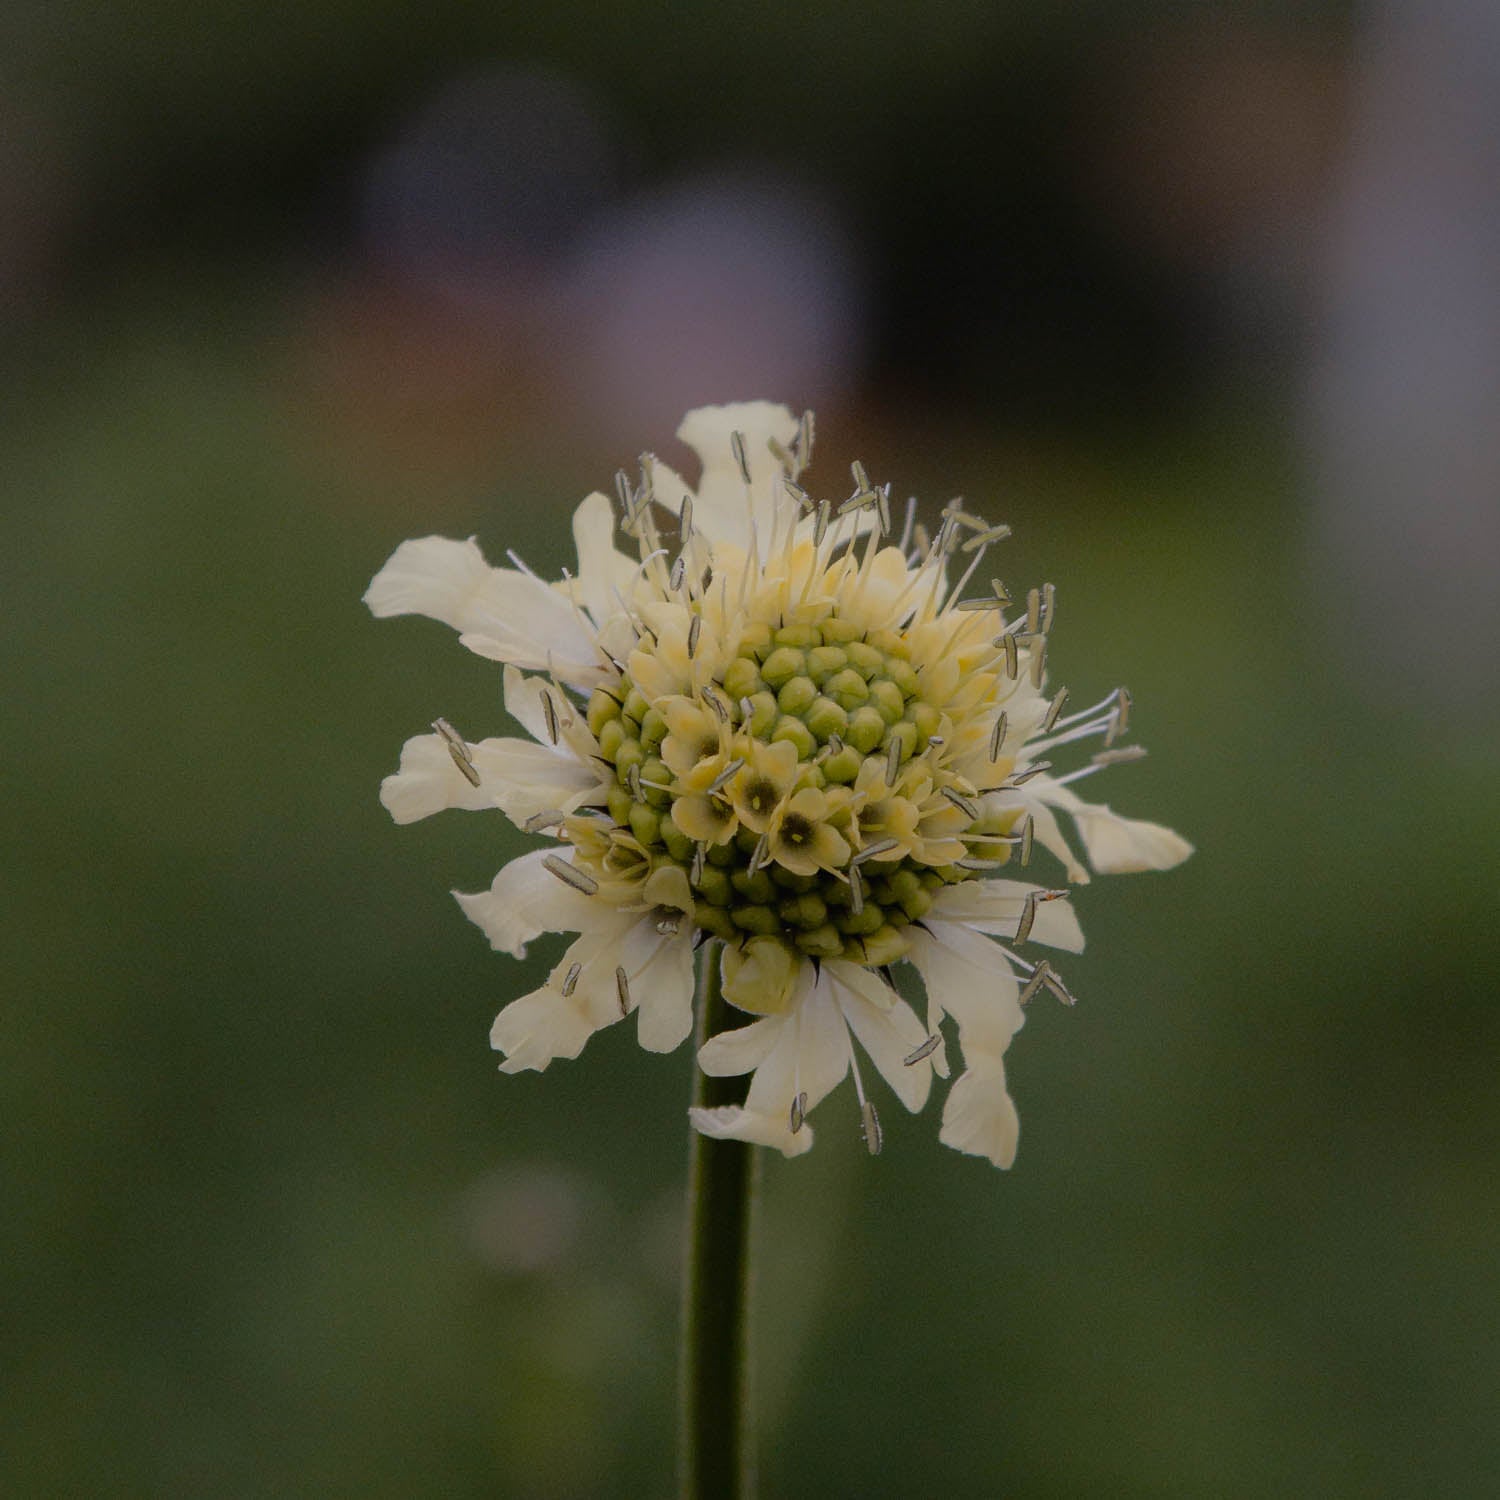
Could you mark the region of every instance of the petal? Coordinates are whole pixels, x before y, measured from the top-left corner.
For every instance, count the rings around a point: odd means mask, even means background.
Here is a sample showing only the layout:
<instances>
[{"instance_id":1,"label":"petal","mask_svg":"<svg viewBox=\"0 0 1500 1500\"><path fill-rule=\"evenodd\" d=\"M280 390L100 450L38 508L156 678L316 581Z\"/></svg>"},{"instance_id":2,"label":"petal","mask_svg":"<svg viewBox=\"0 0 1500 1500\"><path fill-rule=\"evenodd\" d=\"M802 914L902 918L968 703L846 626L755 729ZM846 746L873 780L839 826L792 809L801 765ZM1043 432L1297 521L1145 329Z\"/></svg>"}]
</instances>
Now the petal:
<instances>
[{"instance_id":1,"label":"petal","mask_svg":"<svg viewBox=\"0 0 1500 1500\"><path fill-rule=\"evenodd\" d=\"M572 528L578 559L577 585L580 602L597 624L622 611L640 574L640 565L614 548L615 514L609 499L597 491L581 502L574 513Z\"/></svg>"},{"instance_id":2,"label":"petal","mask_svg":"<svg viewBox=\"0 0 1500 1500\"><path fill-rule=\"evenodd\" d=\"M1156 823L1126 818L1113 812L1107 805L1087 803L1068 787L1041 776L1032 784L1036 797L1071 813L1095 871L1102 874L1172 869L1194 853L1194 847L1174 831Z\"/></svg>"},{"instance_id":3,"label":"petal","mask_svg":"<svg viewBox=\"0 0 1500 1500\"><path fill-rule=\"evenodd\" d=\"M776 1148L789 1158L811 1150L814 1134L812 1127L804 1122L797 1133L791 1133L789 1116L776 1117L737 1106L720 1106L714 1108L690 1107L689 1112L690 1123L702 1134L716 1139L735 1139Z\"/></svg>"},{"instance_id":4,"label":"petal","mask_svg":"<svg viewBox=\"0 0 1500 1500\"><path fill-rule=\"evenodd\" d=\"M711 1076L735 1076L750 1072L765 1061L787 1022L785 1015L773 1015L718 1033L705 1042L698 1052L698 1062L703 1071Z\"/></svg>"},{"instance_id":5,"label":"petal","mask_svg":"<svg viewBox=\"0 0 1500 1500\"><path fill-rule=\"evenodd\" d=\"M542 1071L555 1057L576 1058L596 1028L573 998L566 998L550 983L546 986L511 1003L502 1010L492 1026L490 1037L492 1047L507 1054L500 1070L510 1073L531 1069Z\"/></svg>"},{"instance_id":6,"label":"petal","mask_svg":"<svg viewBox=\"0 0 1500 1500\"><path fill-rule=\"evenodd\" d=\"M539 812L556 809L569 813L586 803L602 804L609 783L602 778L599 768L580 762L569 753L518 739L490 740L482 785L491 790L492 799L518 826Z\"/></svg>"},{"instance_id":7,"label":"petal","mask_svg":"<svg viewBox=\"0 0 1500 1500\"><path fill-rule=\"evenodd\" d=\"M473 894L453 893L466 915L484 931L494 949L519 958L525 957L526 944L543 932L584 932L618 916L607 905L568 886L546 869L542 861L554 852L542 848L511 861L497 873L488 891Z\"/></svg>"},{"instance_id":8,"label":"petal","mask_svg":"<svg viewBox=\"0 0 1500 1500\"><path fill-rule=\"evenodd\" d=\"M909 1111L918 1112L926 1103L933 1073L929 1058L907 1065L905 1059L922 1046L929 1035L909 1006L871 972L854 965L837 962L827 965L834 983L834 992L847 1023L888 1084Z\"/></svg>"},{"instance_id":9,"label":"petal","mask_svg":"<svg viewBox=\"0 0 1500 1500\"><path fill-rule=\"evenodd\" d=\"M436 536L403 541L370 583L363 600L378 619L413 613L429 616L460 630L476 628L478 620L488 617L484 604L497 593L495 573L472 538L462 542Z\"/></svg>"},{"instance_id":10,"label":"petal","mask_svg":"<svg viewBox=\"0 0 1500 1500\"><path fill-rule=\"evenodd\" d=\"M1019 1132L1019 1118L1007 1090L1003 1063L997 1058L987 1060L963 1073L953 1084L945 1103L939 1141L962 1152L985 1157L999 1168L1010 1168L1015 1158Z\"/></svg>"},{"instance_id":11,"label":"petal","mask_svg":"<svg viewBox=\"0 0 1500 1500\"><path fill-rule=\"evenodd\" d=\"M1004 937L1014 934L1022 914L1026 893L1042 888L1028 883L997 879L966 880L942 888L934 897L930 914L937 920L960 923L982 933ZM1082 952L1085 941L1071 902L1064 898L1036 904L1031 940L1072 952Z\"/></svg>"},{"instance_id":12,"label":"petal","mask_svg":"<svg viewBox=\"0 0 1500 1500\"><path fill-rule=\"evenodd\" d=\"M636 922L619 947L618 964L626 970L632 1003L638 1014L638 1040L647 1051L668 1052L676 1049L692 1030L694 988L692 928L686 925L676 934L662 934L656 930L656 917L654 912Z\"/></svg>"},{"instance_id":13,"label":"petal","mask_svg":"<svg viewBox=\"0 0 1500 1500\"><path fill-rule=\"evenodd\" d=\"M806 1112L810 1110L842 1080L849 1067L850 1045L844 1017L832 997L826 976L813 977L810 965L805 965L800 1002L793 1005L771 1051L754 1073L745 1103L748 1110L770 1116L789 1117L792 1101L800 1092L807 1095Z\"/></svg>"},{"instance_id":14,"label":"petal","mask_svg":"<svg viewBox=\"0 0 1500 1500\"><path fill-rule=\"evenodd\" d=\"M694 409L685 416L676 435L695 451L703 464L696 492L693 525L713 541L748 546L751 533L750 518L754 515L756 532L763 552L780 512L792 504L779 485L783 467L767 446L772 439L789 448L796 436L799 422L785 406L762 401ZM748 491L733 451L731 434L739 432L751 480Z\"/></svg>"},{"instance_id":15,"label":"petal","mask_svg":"<svg viewBox=\"0 0 1500 1500\"><path fill-rule=\"evenodd\" d=\"M925 931L914 931L909 955L921 975L930 1001L957 1020L965 1061L971 1064L981 1054L999 1059L1024 1021L1016 978L995 944L964 926L928 920Z\"/></svg>"},{"instance_id":16,"label":"petal","mask_svg":"<svg viewBox=\"0 0 1500 1500\"><path fill-rule=\"evenodd\" d=\"M403 746L398 771L381 781L380 800L398 824L410 823L446 809L483 810L498 806L491 781L495 773L492 751L501 741L488 740L469 746L469 753L482 780L477 788L459 770L444 740L436 734L411 737Z\"/></svg>"}]
</instances>

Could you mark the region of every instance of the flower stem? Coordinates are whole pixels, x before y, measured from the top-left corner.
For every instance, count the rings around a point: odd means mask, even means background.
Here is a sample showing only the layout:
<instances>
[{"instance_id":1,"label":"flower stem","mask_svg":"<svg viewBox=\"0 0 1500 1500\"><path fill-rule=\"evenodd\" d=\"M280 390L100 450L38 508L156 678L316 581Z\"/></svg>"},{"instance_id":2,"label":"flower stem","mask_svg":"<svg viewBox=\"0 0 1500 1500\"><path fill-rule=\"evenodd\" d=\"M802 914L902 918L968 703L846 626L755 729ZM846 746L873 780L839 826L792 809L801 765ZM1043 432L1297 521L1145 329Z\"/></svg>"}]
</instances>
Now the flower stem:
<instances>
[{"instance_id":1,"label":"flower stem","mask_svg":"<svg viewBox=\"0 0 1500 1500\"><path fill-rule=\"evenodd\" d=\"M750 1286L750 1240L759 1174L758 1152L748 1142L714 1139L691 1132L683 1312L680 1407L682 1500L752 1500L754 1493L753 1431L750 1408L747 1314ZM721 993L718 942L705 944L699 981L697 1045L729 1027L730 1010ZM693 1104L706 1107L744 1102L744 1079L711 1077L696 1069Z\"/></svg>"}]
</instances>

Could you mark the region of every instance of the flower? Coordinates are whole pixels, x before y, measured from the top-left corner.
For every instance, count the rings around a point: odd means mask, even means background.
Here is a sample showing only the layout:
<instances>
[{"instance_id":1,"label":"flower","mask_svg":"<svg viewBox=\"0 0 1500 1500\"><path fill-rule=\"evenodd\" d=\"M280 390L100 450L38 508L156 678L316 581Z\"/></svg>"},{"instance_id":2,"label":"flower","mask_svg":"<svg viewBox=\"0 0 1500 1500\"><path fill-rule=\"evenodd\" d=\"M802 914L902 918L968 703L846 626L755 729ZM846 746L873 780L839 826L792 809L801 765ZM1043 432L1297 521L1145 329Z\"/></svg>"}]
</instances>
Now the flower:
<instances>
[{"instance_id":1,"label":"flower","mask_svg":"<svg viewBox=\"0 0 1500 1500\"><path fill-rule=\"evenodd\" d=\"M813 1141L807 1114L852 1071L869 1148L880 1146L879 1120L865 1093L854 1042L910 1111L924 1106L934 1076L948 1077L943 1021L953 1021L963 1063L943 1106L941 1140L1008 1167L1019 1134L1003 1059L1035 993L1073 999L1049 961L1021 955L1028 943L1077 952L1084 943L1066 891L1007 877L1041 845L1077 884L1090 876L1056 817L1068 815L1095 873L1171 868L1193 851L1172 831L1083 801L1073 784L1140 751L1116 748L1132 704L1123 687L1074 714L1044 684L1054 601L1050 584L1015 605L982 563L1008 530L950 504L930 537L909 509L898 537L888 495L855 463L848 498L816 500L797 483L812 448L812 420L761 402L692 411L678 430L704 466L696 488L647 454L637 481L617 476L621 529L638 556L616 550L616 513L604 494L589 495L573 516L579 568L558 583L487 563L474 542L431 537L400 545L364 596L374 615L426 614L454 626L467 648L504 664L505 705L531 738L467 742L445 721L407 743L381 798L400 823L449 807L494 808L553 843L503 866L487 892L455 895L495 949L520 957L540 933L579 933L540 988L504 1007L491 1032L507 1073L577 1056L594 1032L635 1012L643 1047L672 1051L693 1029L693 949L719 938L724 996L751 1020L706 1039L698 1063L710 1075L752 1074L744 1104L690 1112L698 1130L802 1153ZM891 965L912 965L927 997L924 1021L897 992ZM1105 747L1073 771L1056 772L1049 757L1094 738ZM975 577L991 591L965 597Z\"/></svg>"}]
</instances>

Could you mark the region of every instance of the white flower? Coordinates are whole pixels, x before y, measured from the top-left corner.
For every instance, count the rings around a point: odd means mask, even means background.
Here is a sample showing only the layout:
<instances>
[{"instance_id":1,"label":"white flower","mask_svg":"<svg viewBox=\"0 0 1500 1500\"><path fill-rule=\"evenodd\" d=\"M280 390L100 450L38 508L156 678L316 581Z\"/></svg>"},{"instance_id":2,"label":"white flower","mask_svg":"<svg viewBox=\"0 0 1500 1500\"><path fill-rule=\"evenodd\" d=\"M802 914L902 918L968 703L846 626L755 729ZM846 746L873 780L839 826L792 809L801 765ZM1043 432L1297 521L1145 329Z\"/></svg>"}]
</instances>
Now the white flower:
<instances>
[{"instance_id":1,"label":"white flower","mask_svg":"<svg viewBox=\"0 0 1500 1500\"><path fill-rule=\"evenodd\" d=\"M531 738L465 741L444 721L409 741L380 795L399 823L447 808L498 808L524 829L556 841L503 867L488 891L457 898L496 949L518 957L543 932L579 933L540 989L504 1007L491 1034L509 1072L577 1056L594 1032L634 1012L647 1050L673 1050L693 1029L693 948L719 938L725 998L753 1020L707 1039L698 1060L708 1074L752 1074L743 1105L691 1111L698 1130L802 1153L813 1141L806 1115L852 1071L867 1144L878 1150L881 1127L864 1087L855 1043L908 1110L922 1109L934 1076L949 1076L942 1026L954 1022L964 1065L944 1101L941 1140L1006 1167L1014 1158L1018 1128L1003 1059L1035 993L1072 998L1052 964L1017 951L1029 942L1077 952L1084 941L1065 891L1003 877L1041 845L1076 883L1089 878L1055 816L1069 815L1096 873L1171 868L1192 851L1174 832L1081 800L1071 783L1135 752L1112 747L1126 729L1131 699L1122 689L1077 714L1043 689L1053 590L1033 590L1017 609L1002 592L964 598L1000 528L950 505L931 538L908 514L898 539L887 495L854 464L852 495L817 501L796 483L812 447L811 419L762 402L690 412L678 432L704 464L696 489L647 455L637 484L620 475L621 525L637 556L616 550L614 509L596 493L574 515L578 571L551 585L520 568L492 568L474 543L433 537L401 544L365 595L374 614L424 613L454 626L469 649L504 664L505 706ZM908 959L927 993L925 1024L896 992L890 965ZM1095 737L1107 748L1069 773L1056 772L1050 756Z\"/></svg>"}]
</instances>

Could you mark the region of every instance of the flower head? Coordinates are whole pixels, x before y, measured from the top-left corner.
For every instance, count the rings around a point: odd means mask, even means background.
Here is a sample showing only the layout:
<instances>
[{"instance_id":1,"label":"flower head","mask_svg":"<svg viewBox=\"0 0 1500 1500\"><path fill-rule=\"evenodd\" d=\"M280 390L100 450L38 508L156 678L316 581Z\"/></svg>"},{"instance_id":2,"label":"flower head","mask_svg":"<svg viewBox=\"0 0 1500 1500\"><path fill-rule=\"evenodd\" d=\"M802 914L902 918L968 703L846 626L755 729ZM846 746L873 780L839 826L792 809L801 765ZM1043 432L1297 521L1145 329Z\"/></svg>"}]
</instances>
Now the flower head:
<instances>
[{"instance_id":1,"label":"flower head","mask_svg":"<svg viewBox=\"0 0 1500 1500\"><path fill-rule=\"evenodd\" d=\"M376 616L423 612L455 626L469 649L503 663L506 706L532 738L465 742L444 720L408 743L381 797L399 822L449 807L498 807L524 829L554 842L503 867L487 892L457 898L497 949L518 956L543 931L579 933L542 988L506 1006L491 1034L509 1072L577 1055L593 1032L637 1011L642 1046L671 1051L692 1029L694 946L720 938L725 997L754 1020L707 1040L698 1062L710 1074L754 1073L744 1105L692 1112L698 1130L802 1153L812 1142L807 1113L851 1070L872 1151L881 1134L856 1061L855 1040L908 1109L923 1106L934 1075L948 1076L941 1023L955 1022L964 1068L946 1096L941 1139L1004 1167L1013 1159L1018 1129L1002 1061L1033 994L1072 998L1050 962L1021 956L1028 943L1078 951L1084 942L1065 892L1008 877L1040 844L1076 883L1090 878L1055 817L1067 813L1096 872L1171 868L1192 851L1174 832L1081 800L1071 785L1133 752L1114 747L1128 726L1130 696L1121 688L1082 712L1064 713L1067 692L1047 689L1047 644L1055 607L1050 584L1016 605L982 565L1007 530L951 505L930 537L909 512L898 535L888 497L855 463L848 497L816 500L798 482L812 447L812 421L765 402L692 411L678 432L704 463L696 490L647 454L637 481L619 475L620 527L637 556L616 550L616 515L605 495L588 496L573 518L579 569L556 584L486 563L475 544L432 537L400 546L365 595ZM912 963L928 996L925 1024L895 990L890 965ZM1093 738L1105 747L1073 771L1056 772L1050 757Z\"/></svg>"}]
</instances>

